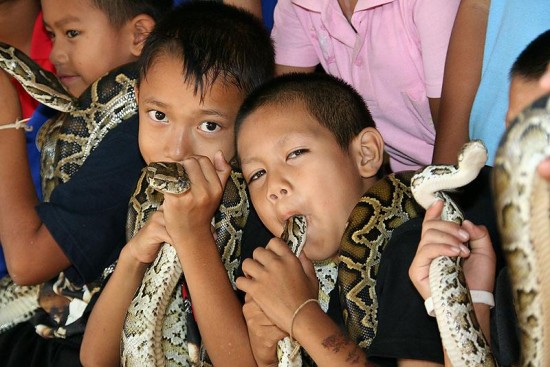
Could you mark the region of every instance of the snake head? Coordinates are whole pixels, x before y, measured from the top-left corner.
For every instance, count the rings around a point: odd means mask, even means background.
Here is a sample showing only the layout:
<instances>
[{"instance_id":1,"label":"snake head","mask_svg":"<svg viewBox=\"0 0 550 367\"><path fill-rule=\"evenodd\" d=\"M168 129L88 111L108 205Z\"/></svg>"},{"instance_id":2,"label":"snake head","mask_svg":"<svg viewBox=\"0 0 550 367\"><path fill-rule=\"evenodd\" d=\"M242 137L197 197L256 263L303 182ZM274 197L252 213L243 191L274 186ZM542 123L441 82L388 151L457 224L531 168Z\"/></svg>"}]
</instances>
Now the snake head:
<instances>
[{"instance_id":1,"label":"snake head","mask_svg":"<svg viewBox=\"0 0 550 367\"><path fill-rule=\"evenodd\" d=\"M294 215L287 220L281 236L281 239L287 243L293 253L297 256L299 256L305 244L306 240L307 223L305 216L299 215Z\"/></svg>"},{"instance_id":2,"label":"snake head","mask_svg":"<svg viewBox=\"0 0 550 367\"><path fill-rule=\"evenodd\" d=\"M184 168L180 163L174 162L156 162L149 164L146 168L146 178L150 187L163 193L181 194L189 190L191 183L186 173Z\"/></svg>"}]
</instances>

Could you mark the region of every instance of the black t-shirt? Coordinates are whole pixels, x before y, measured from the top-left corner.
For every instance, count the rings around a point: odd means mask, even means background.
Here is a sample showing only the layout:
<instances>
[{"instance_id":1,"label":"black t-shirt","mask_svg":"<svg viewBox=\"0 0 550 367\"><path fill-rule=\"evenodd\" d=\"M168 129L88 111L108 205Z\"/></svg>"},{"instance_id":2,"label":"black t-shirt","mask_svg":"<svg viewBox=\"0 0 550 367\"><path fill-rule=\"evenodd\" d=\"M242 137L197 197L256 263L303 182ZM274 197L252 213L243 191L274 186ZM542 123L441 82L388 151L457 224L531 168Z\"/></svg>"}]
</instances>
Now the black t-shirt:
<instances>
[{"instance_id":1,"label":"black t-shirt","mask_svg":"<svg viewBox=\"0 0 550 367\"><path fill-rule=\"evenodd\" d=\"M70 260L73 265L64 271L65 276L72 282L80 285L98 280L104 269L115 261L126 242L125 237L126 220L129 200L144 164L138 148L138 118L137 114L109 132L69 181L56 187L52 193L50 202L39 204L36 209L42 221ZM60 320L42 309L38 311L31 321L22 323L0 335L0 366L78 366L80 346L85 323L91 304L82 318L68 321L65 314ZM50 331L66 332L66 338L45 339L37 334L34 326L39 324L51 327ZM78 298L83 295L76 291L74 297Z\"/></svg>"},{"instance_id":2,"label":"black t-shirt","mask_svg":"<svg viewBox=\"0 0 550 367\"><path fill-rule=\"evenodd\" d=\"M96 149L91 153L82 166L71 178L68 182L60 185L53 190L50 202L40 203L36 209L42 221L71 262L72 266L64 271L66 275L73 283L82 284L96 280L105 268L115 261L126 242L125 233L128 203L144 165L138 146L138 114L125 121L108 133Z\"/></svg>"},{"instance_id":3,"label":"black t-shirt","mask_svg":"<svg viewBox=\"0 0 550 367\"><path fill-rule=\"evenodd\" d=\"M395 230L382 256L377 280L376 289L379 304L377 334L369 351L369 357L379 365L396 365L396 359L406 359L427 360L443 363L443 352L436 319L427 315L422 298L410 280L408 270L415 255L420 238L423 218L417 218L407 222ZM505 282L504 260L500 243L491 191L491 167L485 167L476 180L453 195L464 211L466 218L477 224L482 224L487 227L497 256L497 280L495 297L498 301L500 293L508 291ZM514 316L511 306L511 298L500 297L502 301L497 304L492 313L492 345L496 358L500 361L513 360L518 353L512 349L518 344L513 330ZM501 326L504 320L513 326ZM501 325L498 332L495 325Z\"/></svg>"}]
</instances>

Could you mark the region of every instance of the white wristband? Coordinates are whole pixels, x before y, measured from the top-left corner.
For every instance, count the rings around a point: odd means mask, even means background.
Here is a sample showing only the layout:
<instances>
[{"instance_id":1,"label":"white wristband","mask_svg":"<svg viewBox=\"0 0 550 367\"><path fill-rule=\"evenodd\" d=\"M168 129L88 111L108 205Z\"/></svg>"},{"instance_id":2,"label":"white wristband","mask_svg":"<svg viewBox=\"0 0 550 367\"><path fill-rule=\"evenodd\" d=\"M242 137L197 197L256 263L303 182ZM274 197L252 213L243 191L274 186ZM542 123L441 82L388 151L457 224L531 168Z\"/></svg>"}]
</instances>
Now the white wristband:
<instances>
[{"instance_id":1,"label":"white wristband","mask_svg":"<svg viewBox=\"0 0 550 367\"><path fill-rule=\"evenodd\" d=\"M486 304L492 308L495 306L494 297L492 293L487 291L479 290L470 290L470 294L473 304ZM428 297L424 303L426 310L429 316L435 317L434 308L432 297Z\"/></svg>"}]
</instances>

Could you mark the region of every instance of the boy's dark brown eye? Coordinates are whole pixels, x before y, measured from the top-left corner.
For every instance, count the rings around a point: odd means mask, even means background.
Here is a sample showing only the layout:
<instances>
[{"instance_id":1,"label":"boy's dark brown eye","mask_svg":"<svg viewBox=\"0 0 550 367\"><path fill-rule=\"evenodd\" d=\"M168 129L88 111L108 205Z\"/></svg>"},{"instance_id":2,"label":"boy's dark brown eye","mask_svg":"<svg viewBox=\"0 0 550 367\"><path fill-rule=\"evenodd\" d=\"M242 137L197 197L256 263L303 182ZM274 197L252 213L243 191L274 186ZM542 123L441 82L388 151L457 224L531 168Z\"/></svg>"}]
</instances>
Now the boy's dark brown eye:
<instances>
[{"instance_id":1,"label":"boy's dark brown eye","mask_svg":"<svg viewBox=\"0 0 550 367\"><path fill-rule=\"evenodd\" d=\"M214 132L220 129L221 127L218 123L207 121L200 123L200 128L202 131L209 132Z\"/></svg>"},{"instance_id":2,"label":"boy's dark brown eye","mask_svg":"<svg viewBox=\"0 0 550 367\"><path fill-rule=\"evenodd\" d=\"M163 120L165 118L165 114L159 111L155 111L155 119L159 120Z\"/></svg>"}]
</instances>

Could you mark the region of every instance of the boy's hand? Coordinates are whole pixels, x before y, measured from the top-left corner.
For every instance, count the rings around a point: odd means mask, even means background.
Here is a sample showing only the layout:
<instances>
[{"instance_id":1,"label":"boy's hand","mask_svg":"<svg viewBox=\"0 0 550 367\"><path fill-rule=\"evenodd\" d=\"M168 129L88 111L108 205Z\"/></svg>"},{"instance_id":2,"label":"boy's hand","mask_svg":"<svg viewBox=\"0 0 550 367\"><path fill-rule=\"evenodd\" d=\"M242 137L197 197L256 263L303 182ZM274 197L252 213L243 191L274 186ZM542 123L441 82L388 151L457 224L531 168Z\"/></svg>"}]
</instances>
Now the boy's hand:
<instances>
[{"instance_id":1,"label":"boy's hand","mask_svg":"<svg viewBox=\"0 0 550 367\"><path fill-rule=\"evenodd\" d=\"M318 298L318 282L312 262L302 253L298 259L283 241L278 238L272 238L265 249L260 247L253 252L253 259L246 259L243 263L243 271L246 276L238 278L236 283L238 288L247 293L258 305L273 323L285 332L289 333L293 314L300 305L309 298Z\"/></svg>"},{"instance_id":2,"label":"boy's hand","mask_svg":"<svg viewBox=\"0 0 550 367\"><path fill-rule=\"evenodd\" d=\"M171 243L171 239L166 230L165 226L162 205L157 211L152 214L145 224L132 239L128 242L129 254L136 260L144 264L150 264L155 260L161 245L165 242Z\"/></svg>"},{"instance_id":3,"label":"boy's hand","mask_svg":"<svg viewBox=\"0 0 550 367\"><path fill-rule=\"evenodd\" d=\"M445 221L441 220L441 214L443 207L443 201L437 200L426 212L422 226L422 230L421 239L414 259L409 269L409 276L416 288L424 299L430 298L431 293L429 285L429 268L432 260L440 256L456 256L467 257L470 251L465 244L470 238L469 233L457 224L449 221Z\"/></svg>"},{"instance_id":4,"label":"boy's hand","mask_svg":"<svg viewBox=\"0 0 550 367\"><path fill-rule=\"evenodd\" d=\"M277 349L277 342L288 335L275 325L270 320L251 297L247 294L245 298L245 303L242 309L247 325L250 342L254 356L259 366L277 365L278 361L276 347Z\"/></svg>"},{"instance_id":5,"label":"boy's hand","mask_svg":"<svg viewBox=\"0 0 550 367\"><path fill-rule=\"evenodd\" d=\"M213 164L207 156L194 156L186 158L182 163L191 181L191 187L189 191L180 195L166 194L163 205L167 231L174 241L173 245L179 247L189 243L199 243L204 236L212 236L211 222L215 212L219 206L223 194L224 188L231 171L231 167L225 160L222 153L217 152Z\"/></svg>"},{"instance_id":6,"label":"boy's hand","mask_svg":"<svg viewBox=\"0 0 550 367\"><path fill-rule=\"evenodd\" d=\"M470 237L469 248L470 246L470 254L463 263L463 267L467 285L470 290L484 290L492 293L494 289L496 266L496 256L487 229L481 225L477 226L466 219L462 224L462 228L467 231Z\"/></svg>"}]
</instances>

